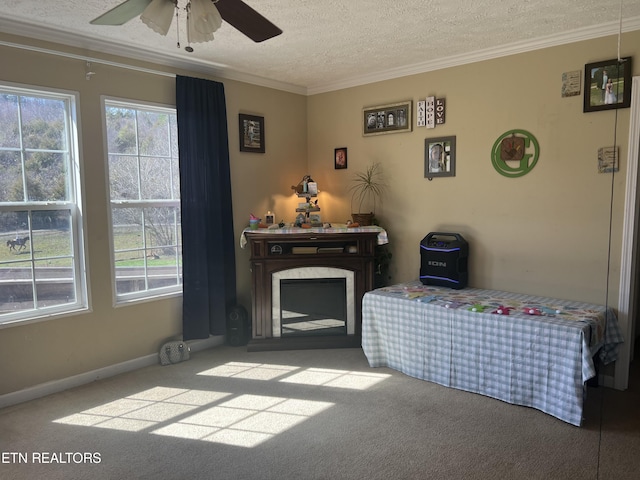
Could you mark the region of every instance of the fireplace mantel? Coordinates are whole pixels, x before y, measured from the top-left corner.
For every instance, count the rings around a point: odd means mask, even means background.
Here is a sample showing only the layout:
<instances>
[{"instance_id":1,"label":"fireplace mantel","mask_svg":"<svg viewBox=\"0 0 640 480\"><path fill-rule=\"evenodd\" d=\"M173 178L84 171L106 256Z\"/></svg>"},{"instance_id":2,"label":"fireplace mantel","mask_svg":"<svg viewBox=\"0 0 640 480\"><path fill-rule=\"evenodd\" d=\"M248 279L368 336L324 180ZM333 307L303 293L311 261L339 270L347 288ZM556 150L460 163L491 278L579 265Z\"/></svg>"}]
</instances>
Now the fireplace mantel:
<instances>
[{"instance_id":1,"label":"fireplace mantel","mask_svg":"<svg viewBox=\"0 0 640 480\"><path fill-rule=\"evenodd\" d=\"M303 229L292 229L272 231L264 230L256 231L244 230L243 235L250 248L250 260L252 275L252 335L248 347L249 351L313 348L359 347L361 340L361 303L364 293L373 289L375 245L386 242L386 232L378 227L370 227L366 229L314 229L310 231ZM335 336L279 337L273 335L273 321L272 306L274 273L278 277L284 271L310 267L327 267L353 272L352 302L354 306L355 316L353 334Z\"/></svg>"}]
</instances>

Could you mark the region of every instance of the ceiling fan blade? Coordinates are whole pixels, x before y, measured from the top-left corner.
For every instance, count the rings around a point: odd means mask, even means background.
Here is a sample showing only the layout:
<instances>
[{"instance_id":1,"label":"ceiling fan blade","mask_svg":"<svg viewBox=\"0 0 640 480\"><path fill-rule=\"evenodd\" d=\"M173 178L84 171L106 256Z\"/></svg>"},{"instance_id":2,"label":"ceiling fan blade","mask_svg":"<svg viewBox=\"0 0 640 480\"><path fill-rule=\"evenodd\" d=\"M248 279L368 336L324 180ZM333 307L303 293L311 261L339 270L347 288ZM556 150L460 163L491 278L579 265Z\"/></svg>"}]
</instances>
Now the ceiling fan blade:
<instances>
[{"instance_id":1,"label":"ceiling fan blade","mask_svg":"<svg viewBox=\"0 0 640 480\"><path fill-rule=\"evenodd\" d=\"M216 6L223 20L231 25L255 42L261 42L274 37L282 33L280 29L241 0L217 0Z\"/></svg>"},{"instance_id":2,"label":"ceiling fan blade","mask_svg":"<svg viewBox=\"0 0 640 480\"><path fill-rule=\"evenodd\" d=\"M90 22L90 24L99 25L122 25L135 17L140 15L151 2L153 0L126 0L126 1L113 8Z\"/></svg>"}]
</instances>

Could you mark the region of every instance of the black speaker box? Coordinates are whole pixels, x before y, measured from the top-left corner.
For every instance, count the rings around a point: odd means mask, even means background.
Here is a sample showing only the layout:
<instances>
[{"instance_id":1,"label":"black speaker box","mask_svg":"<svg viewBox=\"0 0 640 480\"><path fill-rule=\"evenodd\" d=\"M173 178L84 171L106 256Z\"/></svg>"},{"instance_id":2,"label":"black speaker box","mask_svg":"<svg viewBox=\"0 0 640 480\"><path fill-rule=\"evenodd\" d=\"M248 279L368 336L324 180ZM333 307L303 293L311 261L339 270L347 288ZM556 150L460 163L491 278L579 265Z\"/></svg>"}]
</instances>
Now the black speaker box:
<instances>
[{"instance_id":1,"label":"black speaker box","mask_svg":"<svg viewBox=\"0 0 640 480\"><path fill-rule=\"evenodd\" d=\"M467 241L460 234L456 233L431 232L421 241L420 248L421 261L420 272L420 279L423 284L449 287L455 289L461 289L466 287L468 282L468 257L469 249Z\"/></svg>"},{"instance_id":2,"label":"black speaker box","mask_svg":"<svg viewBox=\"0 0 640 480\"><path fill-rule=\"evenodd\" d=\"M227 313L226 330L227 328L226 337L227 344L234 346L242 346L248 344L250 333L250 329L247 311L243 306L238 305L229 309Z\"/></svg>"}]
</instances>

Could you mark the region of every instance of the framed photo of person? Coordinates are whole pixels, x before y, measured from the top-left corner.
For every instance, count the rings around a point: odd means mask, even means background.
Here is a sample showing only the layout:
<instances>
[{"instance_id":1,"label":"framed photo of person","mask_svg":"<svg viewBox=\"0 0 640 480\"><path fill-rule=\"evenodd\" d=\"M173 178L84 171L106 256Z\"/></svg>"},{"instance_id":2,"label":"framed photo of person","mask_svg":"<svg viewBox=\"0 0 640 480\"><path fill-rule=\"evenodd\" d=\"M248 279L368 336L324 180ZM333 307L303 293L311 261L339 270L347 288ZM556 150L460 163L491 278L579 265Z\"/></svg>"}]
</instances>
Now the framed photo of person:
<instances>
[{"instance_id":1,"label":"framed photo of person","mask_svg":"<svg viewBox=\"0 0 640 480\"><path fill-rule=\"evenodd\" d=\"M334 169L347 169L347 149L348 148L344 147L334 149Z\"/></svg>"},{"instance_id":2,"label":"framed photo of person","mask_svg":"<svg viewBox=\"0 0 640 480\"><path fill-rule=\"evenodd\" d=\"M240 151L244 152L265 153L264 117L243 114L239 114L239 127Z\"/></svg>"},{"instance_id":3,"label":"framed photo of person","mask_svg":"<svg viewBox=\"0 0 640 480\"><path fill-rule=\"evenodd\" d=\"M585 65L584 80L584 105L583 112L590 112L630 107L631 95L632 57L626 57L619 60L615 59L592 63Z\"/></svg>"},{"instance_id":4,"label":"framed photo of person","mask_svg":"<svg viewBox=\"0 0 640 480\"><path fill-rule=\"evenodd\" d=\"M451 137L427 138L425 141L424 177L430 180L434 177L442 177L455 176L456 152L456 136L449 136Z\"/></svg>"}]
</instances>

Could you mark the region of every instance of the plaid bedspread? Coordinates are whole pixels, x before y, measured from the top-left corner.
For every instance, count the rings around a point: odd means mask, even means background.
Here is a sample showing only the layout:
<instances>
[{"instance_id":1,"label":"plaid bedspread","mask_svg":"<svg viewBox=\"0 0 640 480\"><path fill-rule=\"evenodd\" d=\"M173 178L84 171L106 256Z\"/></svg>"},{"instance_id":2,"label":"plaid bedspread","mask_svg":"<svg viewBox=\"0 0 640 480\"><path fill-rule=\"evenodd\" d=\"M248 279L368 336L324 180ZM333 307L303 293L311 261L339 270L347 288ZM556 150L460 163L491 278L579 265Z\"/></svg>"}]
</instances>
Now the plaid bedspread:
<instances>
[{"instance_id":1,"label":"plaid bedspread","mask_svg":"<svg viewBox=\"0 0 640 480\"><path fill-rule=\"evenodd\" d=\"M580 426L586 390L585 382L596 374L592 358L597 352L605 365L617 359L618 346L623 340L613 310L597 305L497 291L468 288L459 290L424 285L416 281L375 290L364 294L362 309L362 347L371 367L387 366L411 376L454 388L485 395L514 404L535 408L571 424Z\"/></svg>"}]
</instances>

